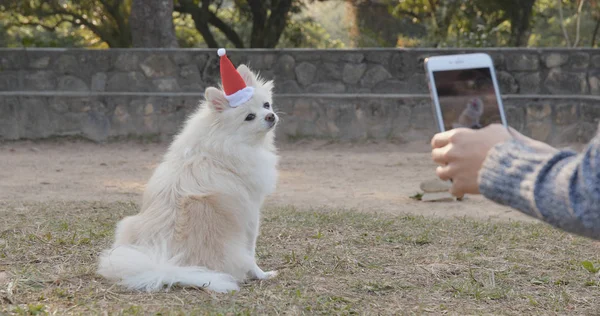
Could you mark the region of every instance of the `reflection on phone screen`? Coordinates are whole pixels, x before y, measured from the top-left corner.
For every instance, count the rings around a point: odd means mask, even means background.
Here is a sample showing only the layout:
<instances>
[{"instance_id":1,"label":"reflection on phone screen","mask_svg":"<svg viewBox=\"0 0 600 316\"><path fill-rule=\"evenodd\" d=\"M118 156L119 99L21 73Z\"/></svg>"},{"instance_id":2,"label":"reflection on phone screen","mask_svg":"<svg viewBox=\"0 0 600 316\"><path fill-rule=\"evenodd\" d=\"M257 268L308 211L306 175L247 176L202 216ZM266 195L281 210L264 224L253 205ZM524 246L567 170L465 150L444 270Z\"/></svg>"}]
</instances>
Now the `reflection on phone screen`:
<instances>
[{"instance_id":1,"label":"reflection on phone screen","mask_svg":"<svg viewBox=\"0 0 600 316\"><path fill-rule=\"evenodd\" d=\"M477 129L481 128L493 123L501 123L502 121L493 83L490 70L489 68L477 68L473 69L469 69L442 71L433 71L434 82L438 95L443 122L445 130L461 127Z\"/></svg>"}]
</instances>

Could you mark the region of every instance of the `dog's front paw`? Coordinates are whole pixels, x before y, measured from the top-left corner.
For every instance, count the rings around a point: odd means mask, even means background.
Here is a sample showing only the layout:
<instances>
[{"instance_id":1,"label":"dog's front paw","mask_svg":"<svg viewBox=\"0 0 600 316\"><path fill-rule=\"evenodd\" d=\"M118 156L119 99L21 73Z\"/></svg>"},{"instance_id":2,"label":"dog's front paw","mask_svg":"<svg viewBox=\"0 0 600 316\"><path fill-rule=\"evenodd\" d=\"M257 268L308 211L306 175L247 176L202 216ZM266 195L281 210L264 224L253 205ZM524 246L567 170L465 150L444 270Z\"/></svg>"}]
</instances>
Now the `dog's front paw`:
<instances>
[{"instance_id":1,"label":"dog's front paw","mask_svg":"<svg viewBox=\"0 0 600 316\"><path fill-rule=\"evenodd\" d=\"M254 269L256 270L250 272L249 275L251 279L260 280L264 280L271 279L277 276L279 272L275 271L270 271L264 272L259 268L258 267Z\"/></svg>"},{"instance_id":2,"label":"dog's front paw","mask_svg":"<svg viewBox=\"0 0 600 316\"><path fill-rule=\"evenodd\" d=\"M264 272L264 277L261 279L270 279L274 278L278 275L278 271L274 270L272 271L270 271Z\"/></svg>"}]
</instances>

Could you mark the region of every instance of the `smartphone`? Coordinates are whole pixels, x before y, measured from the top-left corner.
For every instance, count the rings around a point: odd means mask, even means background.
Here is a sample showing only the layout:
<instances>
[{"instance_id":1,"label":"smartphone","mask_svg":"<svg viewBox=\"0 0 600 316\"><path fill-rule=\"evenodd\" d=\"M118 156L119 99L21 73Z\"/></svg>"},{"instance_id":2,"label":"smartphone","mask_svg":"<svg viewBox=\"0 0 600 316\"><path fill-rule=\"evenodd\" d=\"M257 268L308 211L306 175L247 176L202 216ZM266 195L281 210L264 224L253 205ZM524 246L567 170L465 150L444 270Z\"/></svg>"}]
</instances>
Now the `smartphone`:
<instances>
[{"instance_id":1,"label":"smartphone","mask_svg":"<svg viewBox=\"0 0 600 316\"><path fill-rule=\"evenodd\" d=\"M488 54L482 53L473 53L469 54L458 54L428 57L424 62L431 97L433 102L433 110L437 126L440 132L460 127L479 129L493 123L500 123L507 127L506 119L492 58Z\"/></svg>"}]
</instances>

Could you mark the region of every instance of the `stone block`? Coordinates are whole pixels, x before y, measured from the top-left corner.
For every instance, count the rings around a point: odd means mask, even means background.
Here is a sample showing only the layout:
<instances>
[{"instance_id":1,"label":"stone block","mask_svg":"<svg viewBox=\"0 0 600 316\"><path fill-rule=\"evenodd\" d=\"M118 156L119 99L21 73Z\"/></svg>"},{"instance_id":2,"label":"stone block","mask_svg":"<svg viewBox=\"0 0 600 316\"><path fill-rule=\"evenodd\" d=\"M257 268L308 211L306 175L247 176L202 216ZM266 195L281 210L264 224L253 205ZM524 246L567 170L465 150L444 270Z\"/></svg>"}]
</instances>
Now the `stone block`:
<instances>
[{"instance_id":1,"label":"stone block","mask_svg":"<svg viewBox=\"0 0 600 316\"><path fill-rule=\"evenodd\" d=\"M56 82L55 73L51 71L37 71L33 72L27 73L24 76L24 90L34 90L39 91L50 90L54 90L56 87Z\"/></svg>"},{"instance_id":2,"label":"stone block","mask_svg":"<svg viewBox=\"0 0 600 316\"><path fill-rule=\"evenodd\" d=\"M506 68L505 63L506 65L504 55L499 53L495 53L491 52L490 55L493 61L493 64L496 71L501 70L505 70Z\"/></svg>"},{"instance_id":3,"label":"stone block","mask_svg":"<svg viewBox=\"0 0 600 316\"><path fill-rule=\"evenodd\" d=\"M367 69L367 65L363 63L364 64L355 64L347 63L349 64L345 64L343 70L342 75L342 79L344 83L349 84L357 84L362 77L366 70Z\"/></svg>"},{"instance_id":4,"label":"stone block","mask_svg":"<svg viewBox=\"0 0 600 316\"><path fill-rule=\"evenodd\" d=\"M20 104L18 97L0 97L0 140L17 140L19 137L19 123L17 119L18 117L18 111Z\"/></svg>"},{"instance_id":5,"label":"stone block","mask_svg":"<svg viewBox=\"0 0 600 316\"><path fill-rule=\"evenodd\" d=\"M505 56L507 69L509 71L533 71L539 69L539 57L537 54L529 53L521 53L519 54L510 54L510 56Z\"/></svg>"},{"instance_id":6,"label":"stone block","mask_svg":"<svg viewBox=\"0 0 600 316\"><path fill-rule=\"evenodd\" d=\"M365 57L363 53L353 52L349 52L347 53L342 53L340 57L339 55L339 60L347 62L356 64L361 63L365 60Z\"/></svg>"},{"instance_id":7,"label":"stone block","mask_svg":"<svg viewBox=\"0 0 600 316\"><path fill-rule=\"evenodd\" d=\"M218 57L210 57L206 64L202 74L202 78L207 86L217 86L221 83L220 76L220 65Z\"/></svg>"},{"instance_id":8,"label":"stone block","mask_svg":"<svg viewBox=\"0 0 600 316\"><path fill-rule=\"evenodd\" d=\"M115 52L108 50L81 50L73 53L78 63L81 67L79 71L75 72L74 74L83 79L87 80L92 77L93 74L99 72L105 72L112 71L114 67Z\"/></svg>"},{"instance_id":9,"label":"stone block","mask_svg":"<svg viewBox=\"0 0 600 316\"><path fill-rule=\"evenodd\" d=\"M82 132L85 137L91 140L97 142L104 141L109 137L111 127L109 118L103 113L92 111L86 113L85 121L82 125Z\"/></svg>"},{"instance_id":10,"label":"stone block","mask_svg":"<svg viewBox=\"0 0 600 316\"><path fill-rule=\"evenodd\" d=\"M551 53L544 55L544 62L546 67L549 68L553 68L560 67L564 65L568 62L569 58L569 54L557 53Z\"/></svg>"},{"instance_id":11,"label":"stone block","mask_svg":"<svg viewBox=\"0 0 600 316\"><path fill-rule=\"evenodd\" d=\"M275 86L275 93L292 94L300 93L303 91L295 80L286 80Z\"/></svg>"},{"instance_id":12,"label":"stone block","mask_svg":"<svg viewBox=\"0 0 600 316\"><path fill-rule=\"evenodd\" d=\"M571 72L563 72L561 69L555 68L550 70L545 80L544 85L550 94L586 94L588 91L587 79L585 73Z\"/></svg>"},{"instance_id":13,"label":"stone block","mask_svg":"<svg viewBox=\"0 0 600 316\"><path fill-rule=\"evenodd\" d=\"M412 93L422 93L427 94L429 93L427 85L426 78L422 73L415 73L408 77L406 81L408 86L409 91Z\"/></svg>"},{"instance_id":14,"label":"stone block","mask_svg":"<svg viewBox=\"0 0 600 316\"><path fill-rule=\"evenodd\" d=\"M500 90L502 94L513 94L518 92L519 86L517 83L516 79L509 73L505 71L498 71L496 74L497 79L499 87Z\"/></svg>"},{"instance_id":15,"label":"stone block","mask_svg":"<svg viewBox=\"0 0 600 316\"><path fill-rule=\"evenodd\" d=\"M124 92L146 92L150 90L149 85L146 78L142 73L138 72L119 72L111 75L111 76L108 80L106 87L107 91Z\"/></svg>"},{"instance_id":16,"label":"stone block","mask_svg":"<svg viewBox=\"0 0 600 316\"><path fill-rule=\"evenodd\" d=\"M591 66L594 68L600 68L600 54L595 54L590 57Z\"/></svg>"},{"instance_id":17,"label":"stone block","mask_svg":"<svg viewBox=\"0 0 600 316\"><path fill-rule=\"evenodd\" d=\"M363 100L364 107L361 104L362 113L365 123L365 127L367 131L367 137L371 139L388 139L392 133L393 129L394 110L395 107L385 100Z\"/></svg>"},{"instance_id":18,"label":"stone block","mask_svg":"<svg viewBox=\"0 0 600 316\"><path fill-rule=\"evenodd\" d=\"M62 91L75 91L80 92L85 91L89 91L89 89L86 83L82 80L74 76L70 75L66 75L59 78L58 81L57 90Z\"/></svg>"},{"instance_id":19,"label":"stone block","mask_svg":"<svg viewBox=\"0 0 600 316\"><path fill-rule=\"evenodd\" d=\"M204 53L200 53L202 54L197 54L193 56L193 61L197 68L201 71L207 66L207 63L209 59L208 55ZM215 62L216 62L219 60L215 58L211 59Z\"/></svg>"},{"instance_id":20,"label":"stone block","mask_svg":"<svg viewBox=\"0 0 600 316\"><path fill-rule=\"evenodd\" d=\"M565 126L569 125L574 124L578 121L578 105L574 103L564 103L560 104L556 104L554 112L555 112L554 124L558 126Z\"/></svg>"},{"instance_id":21,"label":"stone block","mask_svg":"<svg viewBox=\"0 0 600 316\"><path fill-rule=\"evenodd\" d=\"M573 124L569 125L562 126L557 129L555 134L552 138L552 144L559 145L564 145L576 143L580 141L581 128L579 124Z\"/></svg>"},{"instance_id":22,"label":"stone block","mask_svg":"<svg viewBox=\"0 0 600 316\"><path fill-rule=\"evenodd\" d=\"M292 115L295 119L299 120L303 120L312 121L317 119L317 113L313 110L312 101L304 99L297 99L294 104Z\"/></svg>"},{"instance_id":23,"label":"stone block","mask_svg":"<svg viewBox=\"0 0 600 316\"><path fill-rule=\"evenodd\" d=\"M374 88L373 86L372 92L377 93L387 93L391 94L406 93L410 93L410 91L406 82L392 79L393 80L388 80L378 83Z\"/></svg>"},{"instance_id":24,"label":"stone block","mask_svg":"<svg viewBox=\"0 0 600 316\"><path fill-rule=\"evenodd\" d=\"M50 63L50 56L42 56L29 61L29 67L35 69L44 69L48 67Z\"/></svg>"},{"instance_id":25,"label":"stone block","mask_svg":"<svg viewBox=\"0 0 600 316\"><path fill-rule=\"evenodd\" d=\"M539 72L533 72L531 73L519 73L515 74L515 78L518 83L519 89L519 94L536 94L540 92L541 77Z\"/></svg>"},{"instance_id":26,"label":"stone block","mask_svg":"<svg viewBox=\"0 0 600 316\"><path fill-rule=\"evenodd\" d=\"M140 65L140 67L144 73L146 77L151 78L169 77L173 77L177 76L178 68L176 64L170 59L168 55L164 54L155 54L146 58Z\"/></svg>"},{"instance_id":27,"label":"stone block","mask_svg":"<svg viewBox=\"0 0 600 316\"><path fill-rule=\"evenodd\" d=\"M140 61L139 57L136 53L132 52L125 52L118 55L114 64L115 69L121 71L135 71L139 70L139 65Z\"/></svg>"},{"instance_id":28,"label":"stone block","mask_svg":"<svg viewBox=\"0 0 600 316\"><path fill-rule=\"evenodd\" d=\"M292 56L288 54L284 54L279 57L275 66L275 74L278 80L296 80L295 65L295 61Z\"/></svg>"},{"instance_id":29,"label":"stone block","mask_svg":"<svg viewBox=\"0 0 600 316\"><path fill-rule=\"evenodd\" d=\"M371 88L381 82L392 78L391 74L386 70L386 68L380 65L378 65L366 71L360 82L363 87Z\"/></svg>"},{"instance_id":30,"label":"stone block","mask_svg":"<svg viewBox=\"0 0 600 316\"><path fill-rule=\"evenodd\" d=\"M11 91L20 90L19 79L19 73L16 71L0 71L0 91Z\"/></svg>"},{"instance_id":31,"label":"stone block","mask_svg":"<svg viewBox=\"0 0 600 316\"><path fill-rule=\"evenodd\" d=\"M405 79L406 77L407 68L405 64L405 57L406 53L402 52L398 52L393 54L388 68L392 76L399 79Z\"/></svg>"},{"instance_id":32,"label":"stone block","mask_svg":"<svg viewBox=\"0 0 600 316\"><path fill-rule=\"evenodd\" d=\"M181 89L176 78L158 78L153 80L153 84L156 89L160 92L172 92L181 91Z\"/></svg>"},{"instance_id":33,"label":"stone block","mask_svg":"<svg viewBox=\"0 0 600 316\"><path fill-rule=\"evenodd\" d=\"M435 120L431 106L430 102L428 103L423 102L419 102L413 106L411 110L410 125L411 129L422 130L430 130L437 129L435 125Z\"/></svg>"},{"instance_id":34,"label":"stone block","mask_svg":"<svg viewBox=\"0 0 600 316\"><path fill-rule=\"evenodd\" d=\"M580 110L581 120L585 122L590 122L596 124L600 119L600 104L594 103L587 103L587 102L580 105Z\"/></svg>"},{"instance_id":35,"label":"stone block","mask_svg":"<svg viewBox=\"0 0 600 316\"><path fill-rule=\"evenodd\" d=\"M597 135L598 131L598 126L597 122L593 123L585 122L579 123L578 142L584 143L588 143L593 138Z\"/></svg>"},{"instance_id":36,"label":"stone block","mask_svg":"<svg viewBox=\"0 0 600 316\"><path fill-rule=\"evenodd\" d=\"M107 74L103 72L95 73L92 77L91 90L94 91L105 91L107 83L107 78L108 78Z\"/></svg>"},{"instance_id":37,"label":"stone block","mask_svg":"<svg viewBox=\"0 0 600 316\"><path fill-rule=\"evenodd\" d=\"M179 66L189 64L192 62L192 57L190 53L181 51L180 51L173 53L173 60L175 63L175 64Z\"/></svg>"},{"instance_id":38,"label":"stone block","mask_svg":"<svg viewBox=\"0 0 600 316\"><path fill-rule=\"evenodd\" d=\"M550 117L552 113L552 107L548 104L531 104L527 106L526 115L527 113L527 121L534 120L541 120Z\"/></svg>"},{"instance_id":39,"label":"stone block","mask_svg":"<svg viewBox=\"0 0 600 316\"><path fill-rule=\"evenodd\" d=\"M338 56L334 54L323 54L323 52L321 51L317 51L308 50L304 51L301 51L293 53L293 58L298 62L309 61L307 62L317 63L322 60L325 61L336 61L338 60Z\"/></svg>"},{"instance_id":40,"label":"stone block","mask_svg":"<svg viewBox=\"0 0 600 316\"><path fill-rule=\"evenodd\" d=\"M314 93L341 93L345 92L346 88L345 85L339 82L320 82L322 83L317 83L309 85L306 89L307 92Z\"/></svg>"},{"instance_id":41,"label":"stone block","mask_svg":"<svg viewBox=\"0 0 600 316\"><path fill-rule=\"evenodd\" d=\"M59 97L54 97L49 99L49 106L52 111L56 113L65 113L70 110L69 109L69 105L66 101L65 98Z\"/></svg>"},{"instance_id":42,"label":"stone block","mask_svg":"<svg viewBox=\"0 0 600 316\"><path fill-rule=\"evenodd\" d=\"M594 95L600 95L600 70L596 70L591 72L588 74L588 80L590 89L590 93Z\"/></svg>"},{"instance_id":43,"label":"stone block","mask_svg":"<svg viewBox=\"0 0 600 316\"><path fill-rule=\"evenodd\" d=\"M337 63L326 62L318 66L317 75L319 82L330 81L341 81L342 77L343 69L341 65Z\"/></svg>"},{"instance_id":44,"label":"stone block","mask_svg":"<svg viewBox=\"0 0 600 316\"><path fill-rule=\"evenodd\" d=\"M274 54L266 53L257 53L255 54L249 54L247 63L250 68L258 70L259 69L270 69L273 65L276 59Z\"/></svg>"},{"instance_id":45,"label":"stone block","mask_svg":"<svg viewBox=\"0 0 600 316\"><path fill-rule=\"evenodd\" d=\"M552 131L552 122L549 118L544 120L536 121L527 121L527 127L529 134L531 138L539 141L546 142Z\"/></svg>"},{"instance_id":46,"label":"stone block","mask_svg":"<svg viewBox=\"0 0 600 316\"><path fill-rule=\"evenodd\" d=\"M388 67L389 64L392 56L392 53L388 51L373 51L365 54L365 60L369 62L378 64L383 66Z\"/></svg>"},{"instance_id":47,"label":"stone block","mask_svg":"<svg viewBox=\"0 0 600 316\"><path fill-rule=\"evenodd\" d=\"M523 106L515 106L504 104L504 108L507 124L512 127L521 132L523 132L525 125L526 118L525 109Z\"/></svg>"},{"instance_id":48,"label":"stone block","mask_svg":"<svg viewBox=\"0 0 600 316\"><path fill-rule=\"evenodd\" d=\"M20 70L24 69L27 64L27 59L28 54L23 50L11 50L9 51L4 51L0 53L0 72L8 70ZM39 56L42 57L44 56Z\"/></svg>"},{"instance_id":49,"label":"stone block","mask_svg":"<svg viewBox=\"0 0 600 316\"><path fill-rule=\"evenodd\" d=\"M588 68L590 63L590 56L588 53L584 52L577 52L573 54L572 54L569 59L570 59L571 68L577 70L583 70Z\"/></svg>"},{"instance_id":50,"label":"stone block","mask_svg":"<svg viewBox=\"0 0 600 316\"><path fill-rule=\"evenodd\" d=\"M307 62L301 62L295 69L296 77L299 83L304 86L308 85L314 82L316 73L317 72L317 68L314 64Z\"/></svg>"},{"instance_id":51,"label":"stone block","mask_svg":"<svg viewBox=\"0 0 600 316\"><path fill-rule=\"evenodd\" d=\"M29 97L19 97L19 106L17 110L17 118L19 130L18 137L31 139L44 138L53 135L55 128L54 124L50 119L48 107L43 98Z\"/></svg>"},{"instance_id":52,"label":"stone block","mask_svg":"<svg viewBox=\"0 0 600 316\"><path fill-rule=\"evenodd\" d=\"M410 128L411 113L411 109L408 105L398 104L394 106L394 114L392 118L392 130L389 138L404 140L404 135ZM436 125L433 122L432 125Z\"/></svg>"},{"instance_id":53,"label":"stone block","mask_svg":"<svg viewBox=\"0 0 600 316\"><path fill-rule=\"evenodd\" d=\"M54 62L54 66L57 73L62 74L67 74L76 75L80 73L84 67L80 64L75 56L71 55L60 55Z\"/></svg>"}]
</instances>

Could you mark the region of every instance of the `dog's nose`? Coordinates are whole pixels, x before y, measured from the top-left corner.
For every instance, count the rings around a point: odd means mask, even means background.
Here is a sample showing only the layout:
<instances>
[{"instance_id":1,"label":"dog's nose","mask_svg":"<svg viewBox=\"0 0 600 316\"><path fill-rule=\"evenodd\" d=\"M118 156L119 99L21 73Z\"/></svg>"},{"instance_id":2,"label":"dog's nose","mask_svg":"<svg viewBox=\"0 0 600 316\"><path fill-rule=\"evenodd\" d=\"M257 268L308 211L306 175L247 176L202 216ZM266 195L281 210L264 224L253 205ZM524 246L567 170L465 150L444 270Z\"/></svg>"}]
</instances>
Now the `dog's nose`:
<instances>
[{"instance_id":1,"label":"dog's nose","mask_svg":"<svg viewBox=\"0 0 600 316\"><path fill-rule=\"evenodd\" d=\"M275 120L275 115L272 113L270 113L266 115L265 120L268 122L274 122Z\"/></svg>"}]
</instances>

